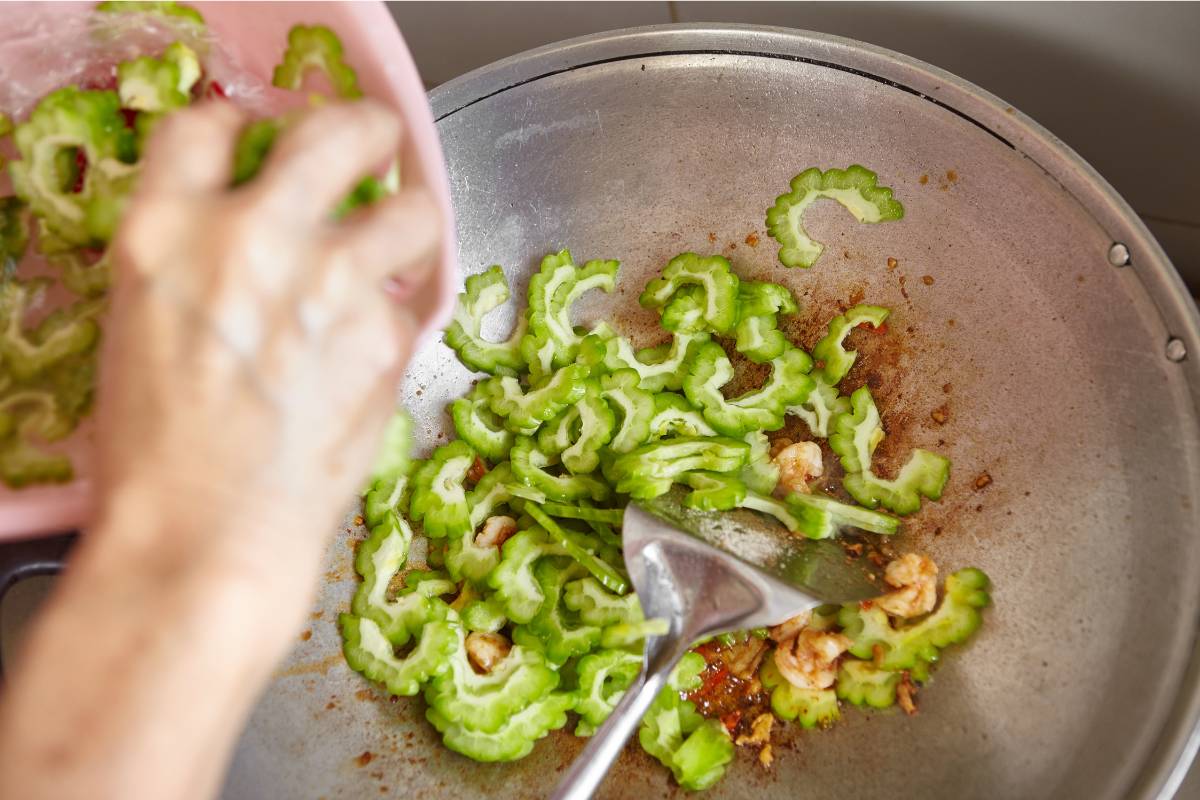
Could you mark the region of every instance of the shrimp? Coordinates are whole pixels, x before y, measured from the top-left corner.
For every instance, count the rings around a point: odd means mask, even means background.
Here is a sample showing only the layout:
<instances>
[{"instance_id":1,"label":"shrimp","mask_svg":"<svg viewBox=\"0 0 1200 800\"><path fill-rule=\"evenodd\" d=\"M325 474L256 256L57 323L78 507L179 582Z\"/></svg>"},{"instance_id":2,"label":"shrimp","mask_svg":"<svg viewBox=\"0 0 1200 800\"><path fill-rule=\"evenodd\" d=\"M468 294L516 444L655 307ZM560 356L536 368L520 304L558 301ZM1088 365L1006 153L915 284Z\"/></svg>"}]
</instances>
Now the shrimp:
<instances>
[{"instance_id":1,"label":"shrimp","mask_svg":"<svg viewBox=\"0 0 1200 800\"><path fill-rule=\"evenodd\" d=\"M885 581L896 589L874 601L875 605L889 614L899 617L914 617L932 611L936 604L938 567L930 558L920 554L910 553L888 564L884 577Z\"/></svg>"},{"instance_id":2,"label":"shrimp","mask_svg":"<svg viewBox=\"0 0 1200 800\"><path fill-rule=\"evenodd\" d=\"M780 471L778 488L786 492L810 493L809 482L823 475L823 461L820 446L810 441L792 443L782 449L772 459Z\"/></svg>"},{"instance_id":3,"label":"shrimp","mask_svg":"<svg viewBox=\"0 0 1200 800\"><path fill-rule=\"evenodd\" d=\"M480 533L476 536L475 545L482 547L499 547L510 537L516 533L517 525L514 519L505 515L491 516L486 520Z\"/></svg>"},{"instance_id":4,"label":"shrimp","mask_svg":"<svg viewBox=\"0 0 1200 800\"><path fill-rule=\"evenodd\" d=\"M794 686L805 689L826 689L833 685L836 678L839 657L851 646L851 640L843 634L811 630L806 628L798 632L795 637L780 643L775 652L775 663L783 677Z\"/></svg>"},{"instance_id":5,"label":"shrimp","mask_svg":"<svg viewBox=\"0 0 1200 800\"><path fill-rule=\"evenodd\" d=\"M505 637L497 633L471 632L466 636L465 647L468 658L475 670L482 674L487 674L498 664L506 658L511 649L511 644Z\"/></svg>"}]
</instances>

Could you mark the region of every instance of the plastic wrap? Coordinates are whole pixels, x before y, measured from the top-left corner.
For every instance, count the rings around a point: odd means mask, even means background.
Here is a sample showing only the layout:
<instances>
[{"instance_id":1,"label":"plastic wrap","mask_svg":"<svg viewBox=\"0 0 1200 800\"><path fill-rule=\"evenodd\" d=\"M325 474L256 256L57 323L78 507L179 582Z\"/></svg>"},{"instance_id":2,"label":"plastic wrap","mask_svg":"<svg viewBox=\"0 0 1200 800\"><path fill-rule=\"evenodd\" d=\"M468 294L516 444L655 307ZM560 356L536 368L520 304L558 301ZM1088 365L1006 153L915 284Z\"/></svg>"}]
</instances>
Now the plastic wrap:
<instances>
[{"instance_id":1,"label":"plastic wrap","mask_svg":"<svg viewBox=\"0 0 1200 800\"><path fill-rule=\"evenodd\" d=\"M271 89L240 65L237 54L217 40L209 28L149 13L56 13L56 4L46 4L45 9L35 8L29 13L7 15L0 25L0 111L17 121L22 120L46 93L67 85L99 89L116 88L116 64L145 55L159 55L168 44L181 39L201 56L205 72L201 82L201 93L219 93L256 112L267 113L276 107L282 92Z\"/></svg>"}]
</instances>

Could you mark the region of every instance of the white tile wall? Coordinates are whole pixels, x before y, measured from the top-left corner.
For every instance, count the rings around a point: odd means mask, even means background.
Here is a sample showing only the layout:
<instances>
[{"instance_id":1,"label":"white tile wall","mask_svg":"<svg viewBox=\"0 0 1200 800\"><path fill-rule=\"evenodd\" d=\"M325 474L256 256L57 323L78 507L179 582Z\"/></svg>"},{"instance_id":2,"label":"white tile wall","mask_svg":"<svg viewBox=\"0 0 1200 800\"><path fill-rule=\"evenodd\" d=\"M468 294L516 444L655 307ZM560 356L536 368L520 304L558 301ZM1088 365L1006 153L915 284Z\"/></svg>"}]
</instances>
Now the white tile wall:
<instances>
[{"instance_id":1,"label":"white tile wall","mask_svg":"<svg viewBox=\"0 0 1200 800\"><path fill-rule=\"evenodd\" d=\"M1004 98L1049 128L1097 168L1148 222L1193 289L1200 293L1200 192L1195 190L1200 174L1200 3L790 3L686 2L602 3L598 2L484 3L390 3L427 83L432 86L490 61L564 38L623 27L677 21L728 21L797 27L843 35L897 50L947 69Z\"/></svg>"}]
</instances>

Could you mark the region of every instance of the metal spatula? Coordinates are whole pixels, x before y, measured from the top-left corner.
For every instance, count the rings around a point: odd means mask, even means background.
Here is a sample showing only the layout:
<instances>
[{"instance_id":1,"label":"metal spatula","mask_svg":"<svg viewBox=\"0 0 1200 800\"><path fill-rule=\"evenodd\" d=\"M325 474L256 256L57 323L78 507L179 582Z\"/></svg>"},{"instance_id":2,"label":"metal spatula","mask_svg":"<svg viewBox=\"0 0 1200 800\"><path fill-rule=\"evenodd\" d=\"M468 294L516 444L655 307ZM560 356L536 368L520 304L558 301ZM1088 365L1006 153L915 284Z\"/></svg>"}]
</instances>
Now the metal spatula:
<instances>
[{"instance_id":1,"label":"metal spatula","mask_svg":"<svg viewBox=\"0 0 1200 800\"><path fill-rule=\"evenodd\" d=\"M842 548L834 542L805 540L752 512L703 513L684 508L677 490L640 506L628 506L622 527L626 565L646 617L668 620L668 633L647 639L643 671L576 760L551 797L557 800L583 800L596 790L640 720L667 681L673 667L698 638L719 633L774 625L823 604L856 601L879 595L878 575L869 572L864 558L849 562Z\"/></svg>"}]
</instances>

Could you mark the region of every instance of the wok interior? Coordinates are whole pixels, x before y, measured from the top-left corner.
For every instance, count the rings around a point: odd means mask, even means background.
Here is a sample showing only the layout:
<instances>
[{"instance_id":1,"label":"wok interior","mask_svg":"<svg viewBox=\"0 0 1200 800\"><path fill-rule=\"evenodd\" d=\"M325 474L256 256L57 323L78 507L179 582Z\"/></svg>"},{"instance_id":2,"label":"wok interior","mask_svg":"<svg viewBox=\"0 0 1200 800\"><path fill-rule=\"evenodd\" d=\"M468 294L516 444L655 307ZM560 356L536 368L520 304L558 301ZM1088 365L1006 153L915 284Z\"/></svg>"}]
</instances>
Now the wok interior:
<instances>
[{"instance_id":1,"label":"wok interior","mask_svg":"<svg viewBox=\"0 0 1200 800\"><path fill-rule=\"evenodd\" d=\"M848 72L769 57L701 54L648 56L577 68L505 90L447 116L439 124L450 167L464 270L502 263L519 297L543 253L567 247L580 259L621 258L618 292L587 298L576 308L581 325L604 319L648 345L657 321L635 301L648 276L678 252L723 253L742 276L780 281L794 290L802 310L789 332L811 348L814 327L857 299L893 308L886 337L856 337L890 435L881 451L901 460L917 445L950 455L954 468L944 498L909 519L899 547L930 552L944 571L979 565L994 581L993 604L974 643L947 659L920 697L917 717L844 708L842 721L829 731L788 732L768 773L746 752L708 797L797 796L1117 797L1135 774L1172 700L1192 642L1200 564L1193 538L1196 429L1186 385L1162 355L1163 328L1132 274L1105 262L1110 239L1079 204L1022 154L960 116L901 89ZM516 765L478 765L445 750L424 720L419 698L391 703L341 662L336 620L353 590L352 544L363 535L351 512L333 544L310 630L260 705L236 757L227 796L350 797L421 791L430 796L542 797L582 744L563 731ZM827 250L812 270L784 270L763 227L764 211L800 169L856 164L874 169L906 207L901 223L859 225L835 203L817 204L806 216L809 231ZM444 405L465 391L473 378L440 343L417 353L404 393L425 450L453 432ZM668 772L632 746L601 792L606 797L656 797L671 792ZM508 335L512 309L493 314L487 334ZM949 419L939 426L929 414L944 405ZM980 491L972 484L985 471L993 481Z\"/></svg>"}]
</instances>

